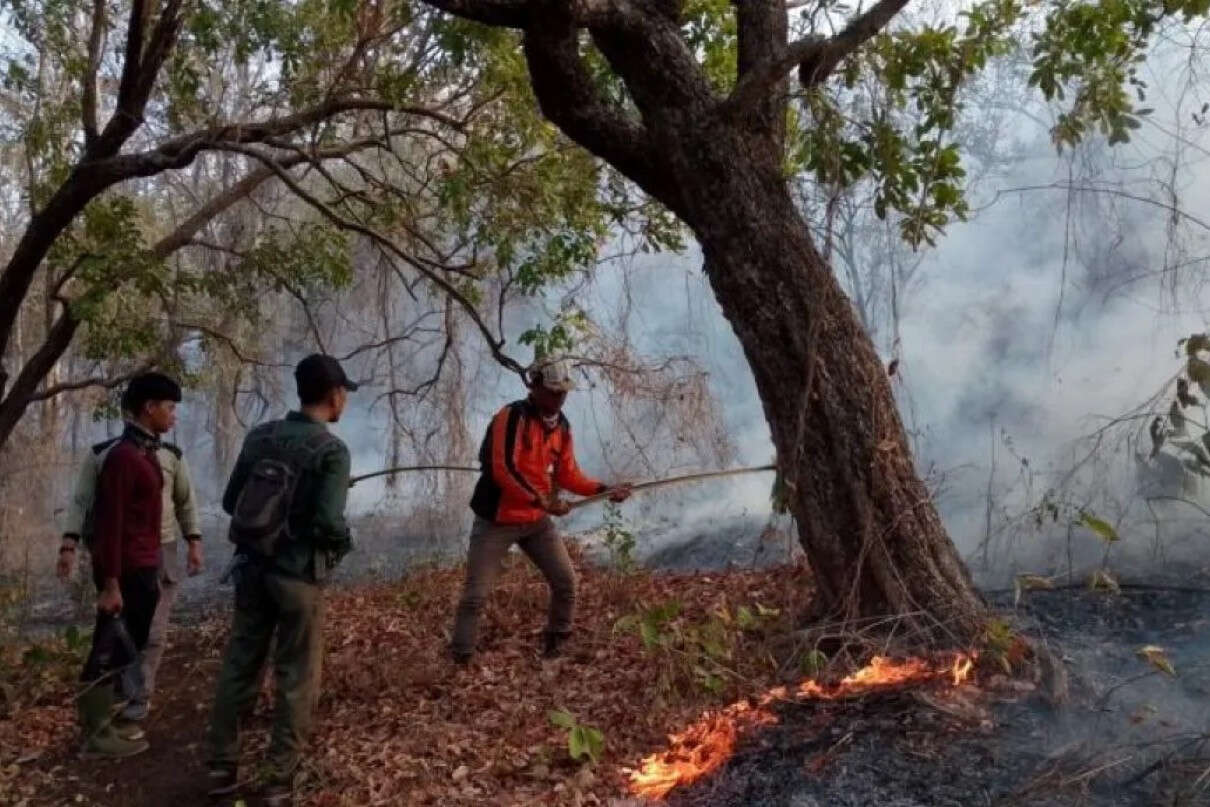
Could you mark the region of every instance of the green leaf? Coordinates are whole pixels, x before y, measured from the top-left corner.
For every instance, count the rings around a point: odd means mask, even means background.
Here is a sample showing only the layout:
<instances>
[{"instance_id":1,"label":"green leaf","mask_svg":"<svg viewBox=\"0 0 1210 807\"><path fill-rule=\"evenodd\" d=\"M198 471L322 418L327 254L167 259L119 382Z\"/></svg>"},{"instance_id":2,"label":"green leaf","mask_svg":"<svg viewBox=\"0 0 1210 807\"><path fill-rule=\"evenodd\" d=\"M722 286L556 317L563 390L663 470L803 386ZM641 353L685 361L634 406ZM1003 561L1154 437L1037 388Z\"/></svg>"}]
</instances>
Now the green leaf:
<instances>
[{"instance_id":1,"label":"green leaf","mask_svg":"<svg viewBox=\"0 0 1210 807\"><path fill-rule=\"evenodd\" d=\"M646 648L650 649L658 644L660 639L660 632L658 626L648 619L643 619L640 623L640 635L643 643Z\"/></svg>"},{"instance_id":2,"label":"green leaf","mask_svg":"<svg viewBox=\"0 0 1210 807\"><path fill-rule=\"evenodd\" d=\"M1155 645L1148 645L1140 648L1136 651L1137 655L1171 677L1176 677L1176 672L1174 666L1167 656L1163 648Z\"/></svg>"},{"instance_id":3,"label":"green leaf","mask_svg":"<svg viewBox=\"0 0 1210 807\"><path fill-rule=\"evenodd\" d=\"M828 658L826 654L816 648L803 655L800 666L804 674L813 678L819 675L826 667L828 663Z\"/></svg>"},{"instance_id":4,"label":"green leaf","mask_svg":"<svg viewBox=\"0 0 1210 807\"><path fill-rule=\"evenodd\" d=\"M27 648L22 655L23 664L27 666L39 666L48 663L51 659L51 655L46 648L38 644L34 644Z\"/></svg>"},{"instance_id":5,"label":"green leaf","mask_svg":"<svg viewBox=\"0 0 1210 807\"><path fill-rule=\"evenodd\" d=\"M1112 543L1121 540L1115 529L1109 523L1086 512L1081 513L1080 522L1094 532L1101 538L1108 543Z\"/></svg>"},{"instance_id":6,"label":"green leaf","mask_svg":"<svg viewBox=\"0 0 1210 807\"><path fill-rule=\"evenodd\" d=\"M576 721L573 715L565 709L551 710L548 714L548 719L553 726L570 730L576 726Z\"/></svg>"},{"instance_id":7,"label":"green leaf","mask_svg":"<svg viewBox=\"0 0 1210 807\"><path fill-rule=\"evenodd\" d=\"M568 751L572 759L579 760L586 755L594 764L599 761L604 748L604 736L599 730L588 726L578 725L571 729L568 738Z\"/></svg>"}]
</instances>

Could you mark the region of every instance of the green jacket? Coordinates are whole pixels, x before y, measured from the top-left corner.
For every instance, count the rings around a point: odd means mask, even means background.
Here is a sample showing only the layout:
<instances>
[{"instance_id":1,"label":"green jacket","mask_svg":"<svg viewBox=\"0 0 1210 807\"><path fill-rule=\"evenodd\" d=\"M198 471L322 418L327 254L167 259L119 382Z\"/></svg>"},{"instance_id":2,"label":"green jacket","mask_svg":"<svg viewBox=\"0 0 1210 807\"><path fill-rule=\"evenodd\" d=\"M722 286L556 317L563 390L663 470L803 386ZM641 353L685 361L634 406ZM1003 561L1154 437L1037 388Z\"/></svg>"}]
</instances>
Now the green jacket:
<instances>
[{"instance_id":1,"label":"green jacket","mask_svg":"<svg viewBox=\"0 0 1210 807\"><path fill-rule=\"evenodd\" d=\"M350 455L346 445L339 439L334 437L315 453L308 467L304 468L294 495L289 521L293 541L286 544L274 558L273 570L308 581L321 581L352 547L350 532L344 517L350 474ZM232 513L251 469L258 459L255 446L264 430L279 427L278 436L283 441L303 441L326 429L326 425L297 412L290 412L285 419L260 426L247 436L223 496L222 505L227 514Z\"/></svg>"},{"instance_id":2,"label":"green jacket","mask_svg":"<svg viewBox=\"0 0 1210 807\"><path fill-rule=\"evenodd\" d=\"M169 443L161 443L156 455L163 475L163 497L161 535L161 544L167 544L176 540L178 527L184 537L201 536L197 502L188 467L180 449ZM92 446L82 461L73 492L67 504L62 521L62 535L79 539L87 514L93 507L98 476L107 454L121 438L114 438Z\"/></svg>"}]
</instances>

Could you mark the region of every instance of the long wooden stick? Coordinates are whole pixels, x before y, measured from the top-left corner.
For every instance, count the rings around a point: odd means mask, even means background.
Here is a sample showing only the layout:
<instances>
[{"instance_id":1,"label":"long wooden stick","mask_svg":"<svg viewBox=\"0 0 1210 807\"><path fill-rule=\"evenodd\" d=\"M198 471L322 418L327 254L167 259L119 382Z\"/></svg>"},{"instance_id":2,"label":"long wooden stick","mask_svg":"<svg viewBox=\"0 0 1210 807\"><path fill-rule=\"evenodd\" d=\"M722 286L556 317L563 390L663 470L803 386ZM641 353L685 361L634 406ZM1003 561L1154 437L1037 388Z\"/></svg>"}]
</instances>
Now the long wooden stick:
<instances>
[{"instance_id":1,"label":"long wooden stick","mask_svg":"<svg viewBox=\"0 0 1210 807\"><path fill-rule=\"evenodd\" d=\"M633 492L652 489L674 484L742 474L771 471L776 469L775 465L764 465L766 466L752 467L698 473L646 482L630 486ZM580 499L568 504L572 510L607 499L613 494L610 490L602 493Z\"/></svg>"},{"instance_id":2,"label":"long wooden stick","mask_svg":"<svg viewBox=\"0 0 1210 807\"><path fill-rule=\"evenodd\" d=\"M453 471L479 473L481 469L474 467L443 465L420 465L418 466L406 466L389 468L374 472L352 476L349 482L350 487L363 480L398 473L418 471Z\"/></svg>"},{"instance_id":3,"label":"long wooden stick","mask_svg":"<svg viewBox=\"0 0 1210 807\"><path fill-rule=\"evenodd\" d=\"M650 481L631 486L631 491L636 492L681 483L752 473L772 471L776 469L775 465L770 465L704 472ZM370 473L350 477L350 487L361 481L375 477L407 472L422 471L447 471L480 473L482 469L465 466L438 465L422 465L390 468ZM605 500L612 496L611 490L568 503L572 510Z\"/></svg>"}]
</instances>

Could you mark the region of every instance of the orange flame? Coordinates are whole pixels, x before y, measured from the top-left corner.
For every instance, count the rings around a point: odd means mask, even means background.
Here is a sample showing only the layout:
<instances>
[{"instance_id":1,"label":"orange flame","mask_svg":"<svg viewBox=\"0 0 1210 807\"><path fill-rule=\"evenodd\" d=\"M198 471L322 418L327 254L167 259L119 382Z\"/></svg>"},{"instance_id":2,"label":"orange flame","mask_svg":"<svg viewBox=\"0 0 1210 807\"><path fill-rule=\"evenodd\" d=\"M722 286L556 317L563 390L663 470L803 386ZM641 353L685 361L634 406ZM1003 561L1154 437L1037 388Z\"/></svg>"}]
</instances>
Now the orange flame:
<instances>
[{"instance_id":1,"label":"orange flame","mask_svg":"<svg viewBox=\"0 0 1210 807\"><path fill-rule=\"evenodd\" d=\"M630 789L633 794L653 799L661 799L675 787L693 782L717 770L731 757L741 735L756 726L777 723L777 717L765 707L779 701L792 700L832 700L905 685L941 681L957 686L968 678L974 666L975 656L958 653L951 663L939 664L918 657L900 660L877 656L867 665L833 685L823 685L813 679L806 679L791 692L785 687L773 688L755 700L755 707L749 700L733 704L716 713L707 713L683 731L669 736L669 750L647 756L630 776Z\"/></svg>"},{"instance_id":2,"label":"orange flame","mask_svg":"<svg viewBox=\"0 0 1210 807\"><path fill-rule=\"evenodd\" d=\"M955 687L959 686L967 680L974 666L975 659L974 655L959 654L955 658L952 670L952 682Z\"/></svg>"}]
</instances>

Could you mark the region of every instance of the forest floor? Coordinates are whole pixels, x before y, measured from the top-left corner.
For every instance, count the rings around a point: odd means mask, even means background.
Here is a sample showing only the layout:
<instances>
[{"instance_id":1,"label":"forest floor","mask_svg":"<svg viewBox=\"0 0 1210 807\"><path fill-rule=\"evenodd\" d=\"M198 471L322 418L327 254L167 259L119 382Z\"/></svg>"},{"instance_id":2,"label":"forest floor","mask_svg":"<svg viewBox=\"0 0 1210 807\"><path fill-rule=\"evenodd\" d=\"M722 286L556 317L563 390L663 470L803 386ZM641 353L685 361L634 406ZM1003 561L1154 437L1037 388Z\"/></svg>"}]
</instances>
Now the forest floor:
<instances>
[{"instance_id":1,"label":"forest floor","mask_svg":"<svg viewBox=\"0 0 1210 807\"><path fill-rule=\"evenodd\" d=\"M443 657L462 569L418 569L395 582L332 588L327 595L324 684L297 803L311 807L354 805L639 804L658 799L681 805L882 805L886 807L992 804L1210 804L1204 765L1208 642L1210 594L1128 591L1116 596L1079 591L1033 592L1017 610L1001 600L1012 623L1061 647L1073 672L1070 705L1055 714L1032 683L996 674L983 663L961 687L950 682L949 661L922 661L911 680L849 687L837 677L810 692L798 685L820 660L788 640L809 598L809 575L801 565L711 573L621 573L592 568L576 553L581 582L575 645L564 658L542 661L536 653L547 593L538 575L514 553L485 614L480 654L467 669L451 666ZM83 762L77 759L72 695L86 638L71 630L32 645L0 647L0 805L106 805L114 807L205 805L205 730L231 606L225 604L173 628L147 730L152 750L120 763ZM253 779L263 758L271 701L268 680L245 736L245 771ZM1162 643L1179 676L1174 679L1136 656L1141 644ZM598 758L571 756L596 735L600 731ZM255 786L241 800L256 807Z\"/></svg>"}]
</instances>

